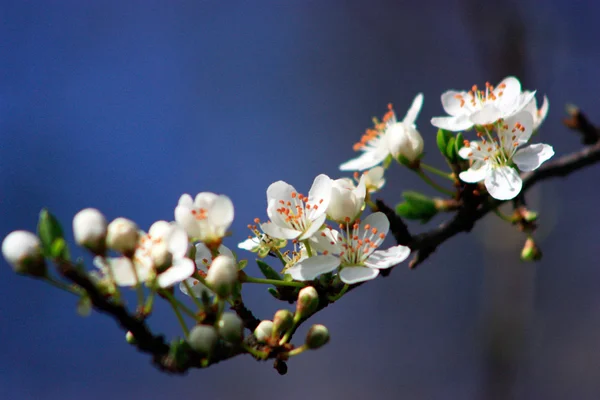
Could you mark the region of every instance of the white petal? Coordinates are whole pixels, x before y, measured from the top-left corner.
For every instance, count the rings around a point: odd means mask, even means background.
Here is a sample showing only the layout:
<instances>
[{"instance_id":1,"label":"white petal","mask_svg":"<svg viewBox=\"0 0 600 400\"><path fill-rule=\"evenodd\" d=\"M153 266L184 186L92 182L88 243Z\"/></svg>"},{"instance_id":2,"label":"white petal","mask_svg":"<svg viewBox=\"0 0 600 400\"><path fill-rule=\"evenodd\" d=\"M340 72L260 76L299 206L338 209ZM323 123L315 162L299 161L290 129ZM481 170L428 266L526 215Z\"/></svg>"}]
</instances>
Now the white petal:
<instances>
[{"instance_id":1,"label":"white petal","mask_svg":"<svg viewBox=\"0 0 600 400\"><path fill-rule=\"evenodd\" d=\"M533 116L527 111L524 110L510 117L505 119L505 123L508 127L508 132L501 128L502 134L506 135L508 139L513 138L511 137L516 136L516 140L519 145L524 144L528 142L533 132ZM505 143L505 145L511 146L513 141L514 140L510 140ZM522 125L522 130L514 128L518 124Z\"/></svg>"},{"instance_id":2,"label":"white petal","mask_svg":"<svg viewBox=\"0 0 600 400\"><path fill-rule=\"evenodd\" d=\"M181 258L173 260L173 265L158 276L157 280L158 284L161 288L165 288L170 287L190 277L194 273L195 269L195 265L193 261L187 258Z\"/></svg>"},{"instance_id":3,"label":"white petal","mask_svg":"<svg viewBox=\"0 0 600 400\"><path fill-rule=\"evenodd\" d=\"M513 157L513 161L521 171L532 171L536 169L544 162L551 158L555 154L552 146L545 144L532 144L517 151Z\"/></svg>"},{"instance_id":4,"label":"white petal","mask_svg":"<svg viewBox=\"0 0 600 400\"><path fill-rule=\"evenodd\" d=\"M112 274L115 280L115 283L119 286L134 286L138 283L134 269L134 265L129 258L123 257L109 259L108 266L112 271ZM146 268L136 264L138 276L140 282L145 282L149 275L148 268Z\"/></svg>"},{"instance_id":5,"label":"white petal","mask_svg":"<svg viewBox=\"0 0 600 400\"><path fill-rule=\"evenodd\" d=\"M207 208L205 209L211 208L214 203L218 197L218 195L214 193L210 192L202 192L197 194L194 200L194 204L196 208Z\"/></svg>"},{"instance_id":6,"label":"white petal","mask_svg":"<svg viewBox=\"0 0 600 400\"><path fill-rule=\"evenodd\" d=\"M521 190L522 186L522 181L518 173L513 167L504 166L503 167L493 168L485 180L485 185L490 195L494 198L500 200L509 200L517 196Z\"/></svg>"},{"instance_id":7,"label":"white petal","mask_svg":"<svg viewBox=\"0 0 600 400\"><path fill-rule=\"evenodd\" d=\"M422 107L423 103L423 94L419 92L414 99L412 104L403 120L404 123L410 125L414 125L417 118Z\"/></svg>"},{"instance_id":8,"label":"white petal","mask_svg":"<svg viewBox=\"0 0 600 400\"><path fill-rule=\"evenodd\" d=\"M191 208L193 205L193 201L192 196L186 193L181 196L178 202L178 205L185 206L189 208Z\"/></svg>"},{"instance_id":9,"label":"white petal","mask_svg":"<svg viewBox=\"0 0 600 400\"><path fill-rule=\"evenodd\" d=\"M191 237L196 238L201 235L201 231L200 227L198 223L194 217L191 212L192 209L186 205L178 205L175 209L175 219L178 225L182 227L187 233Z\"/></svg>"},{"instance_id":10,"label":"white petal","mask_svg":"<svg viewBox=\"0 0 600 400\"><path fill-rule=\"evenodd\" d=\"M341 245L342 241L342 237L340 233L336 230L332 229L328 227L325 227L311 237L310 241L311 247L315 250L319 252L328 252L334 254L339 254L342 250Z\"/></svg>"},{"instance_id":11,"label":"white petal","mask_svg":"<svg viewBox=\"0 0 600 400\"><path fill-rule=\"evenodd\" d=\"M454 117L435 117L431 119L431 124L438 128L456 132L465 130L471 128L473 125L468 115L462 115Z\"/></svg>"},{"instance_id":12,"label":"white petal","mask_svg":"<svg viewBox=\"0 0 600 400\"><path fill-rule=\"evenodd\" d=\"M461 148L458 153L463 159L469 159L473 152L470 146L468 147L461 147Z\"/></svg>"},{"instance_id":13,"label":"white petal","mask_svg":"<svg viewBox=\"0 0 600 400\"><path fill-rule=\"evenodd\" d=\"M387 152L387 148L383 150L368 148L362 154L357 157L346 162L340 165L340 170L345 171L360 171L368 169L378 165L378 164L382 163L389 154Z\"/></svg>"},{"instance_id":14,"label":"white petal","mask_svg":"<svg viewBox=\"0 0 600 400\"><path fill-rule=\"evenodd\" d=\"M540 109L535 111L537 111L537 114L534 119L535 121L534 131L535 129L536 131L545 119L548 113L549 109L549 102L546 96L544 96L543 103Z\"/></svg>"},{"instance_id":15,"label":"white petal","mask_svg":"<svg viewBox=\"0 0 600 400\"><path fill-rule=\"evenodd\" d=\"M341 270L339 274L340 278L344 283L348 284L352 284L365 281L371 280L375 278L379 275L379 270L366 267L358 266L351 266L349 267L345 267Z\"/></svg>"},{"instance_id":16,"label":"white petal","mask_svg":"<svg viewBox=\"0 0 600 400\"><path fill-rule=\"evenodd\" d=\"M274 238L283 239L294 239L301 235L302 232L296 230L285 228L280 227L271 222L267 222L260 225L263 232L270 236Z\"/></svg>"},{"instance_id":17,"label":"white petal","mask_svg":"<svg viewBox=\"0 0 600 400\"><path fill-rule=\"evenodd\" d=\"M188 236L184 230L180 227L175 225L171 225L171 231L168 237L168 250L174 257L179 258L185 256L188 250L189 246Z\"/></svg>"},{"instance_id":18,"label":"white petal","mask_svg":"<svg viewBox=\"0 0 600 400\"><path fill-rule=\"evenodd\" d=\"M340 259L332 255L320 255L318 256L310 257L299 262L287 270L286 273L290 274L294 280L303 281L312 280L322 274L330 272L334 270L339 266Z\"/></svg>"},{"instance_id":19,"label":"white petal","mask_svg":"<svg viewBox=\"0 0 600 400\"><path fill-rule=\"evenodd\" d=\"M498 97L497 105L504 110L506 107L510 107L515 104L516 101L521 94L521 85L518 79L514 77L509 76L499 83L494 90L494 94ZM500 87L505 84L504 88ZM501 96L498 94L502 92Z\"/></svg>"},{"instance_id":20,"label":"white petal","mask_svg":"<svg viewBox=\"0 0 600 400\"><path fill-rule=\"evenodd\" d=\"M457 96L461 96L463 98L468 98L468 94L465 92L459 92L450 90L442 94L441 99L442 105L446 113L450 115L455 117L460 115L464 115L468 113L467 109L463 106L461 106L462 100Z\"/></svg>"},{"instance_id":21,"label":"white petal","mask_svg":"<svg viewBox=\"0 0 600 400\"><path fill-rule=\"evenodd\" d=\"M308 195L308 203L311 207L309 214L309 218L313 220L325 214L331 198L332 181L326 174L319 174L314 180Z\"/></svg>"},{"instance_id":22,"label":"white petal","mask_svg":"<svg viewBox=\"0 0 600 400\"><path fill-rule=\"evenodd\" d=\"M410 248L406 246L398 245L385 250L378 250L374 252L369 256L365 262L365 266L372 268L382 269L389 268L393 266L398 264L406 259L410 254Z\"/></svg>"},{"instance_id":23,"label":"white petal","mask_svg":"<svg viewBox=\"0 0 600 400\"><path fill-rule=\"evenodd\" d=\"M495 122L503 116L501 112L497 107L492 104L486 104L483 108L471 114L470 119L473 124L479 125L483 125L490 124Z\"/></svg>"},{"instance_id":24,"label":"white petal","mask_svg":"<svg viewBox=\"0 0 600 400\"><path fill-rule=\"evenodd\" d=\"M315 220L311 222L311 226L297 239L302 240L308 239L313 236L316 232L320 230L325 221L326 217L326 214L323 214L320 216Z\"/></svg>"},{"instance_id":25,"label":"white petal","mask_svg":"<svg viewBox=\"0 0 600 400\"><path fill-rule=\"evenodd\" d=\"M170 223L163 220L154 222L147 233L155 239L161 238L159 239L167 238L171 231L172 227Z\"/></svg>"},{"instance_id":26,"label":"white petal","mask_svg":"<svg viewBox=\"0 0 600 400\"><path fill-rule=\"evenodd\" d=\"M211 225L215 225L224 229L227 229L231 224L234 218L234 209L232 201L229 197L224 195L221 195L216 198L214 203L211 208L207 216L208 221Z\"/></svg>"},{"instance_id":27,"label":"white petal","mask_svg":"<svg viewBox=\"0 0 600 400\"><path fill-rule=\"evenodd\" d=\"M254 249L260 245L260 240L256 237L251 237L242 242L238 244L238 248L250 251L254 250Z\"/></svg>"},{"instance_id":28,"label":"white petal","mask_svg":"<svg viewBox=\"0 0 600 400\"><path fill-rule=\"evenodd\" d=\"M207 263L210 264L212 257L211 251L208 248L204 243L196 243L195 247L196 249L195 260L197 265L203 265Z\"/></svg>"},{"instance_id":29,"label":"white petal","mask_svg":"<svg viewBox=\"0 0 600 400\"><path fill-rule=\"evenodd\" d=\"M489 173L490 169L490 164L480 160L476 160L468 170L464 171L459 174L459 178L464 182L471 183L475 183L484 180Z\"/></svg>"},{"instance_id":30,"label":"white petal","mask_svg":"<svg viewBox=\"0 0 600 400\"><path fill-rule=\"evenodd\" d=\"M273 183L268 187L267 192L267 201L269 204L271 200L275 200L278 203L281 199L285 202L292 201L292 193L297 193L296 189L291 185L283 181L278 181Z\"/></svg>"},{"instance_id":31,"label":"white petal","mask_svg":"<svg viewBox=\"0 0 600 400\"><path fill-rule=\"evenodd\" d=\"M359 230L363 232L366 225L370 225L370 229L376 228L379 234L383 233L385 237L389 230L389 221L387 217L384 213L380 212L376 212L371 214L361 222Z\"/></svg>"},{"instance_id":32,"label":"white petal","mask_svg":"<svg viewBox=\"0 0 600 400\"><path fill-rule=\"evenodd\" d=\"M209 294L211 294L208 288L204 285L198 280L194 278L190 278L185 280L185 281L190 287L193 295L197 298L201 298L202 292L205 291ZM183 282L180 282L179 288L183 294L190 296L188 291Z\"/></svg>"}]
</instances>

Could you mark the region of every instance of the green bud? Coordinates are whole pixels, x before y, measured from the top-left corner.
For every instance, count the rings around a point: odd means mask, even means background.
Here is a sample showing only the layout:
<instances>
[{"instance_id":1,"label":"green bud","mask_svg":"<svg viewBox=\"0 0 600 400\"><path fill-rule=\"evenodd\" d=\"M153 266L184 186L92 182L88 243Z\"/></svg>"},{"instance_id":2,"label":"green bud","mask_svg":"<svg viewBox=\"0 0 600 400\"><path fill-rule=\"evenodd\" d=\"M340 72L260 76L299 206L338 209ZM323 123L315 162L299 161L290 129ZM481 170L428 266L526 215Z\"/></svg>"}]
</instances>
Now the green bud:
<instances>
[{"instance_id":1,"label":"green bud","mask_svg":"<svg viewBox=\"0 0 600 400\"><path fill-rule=\"evenodd\" d=\"M273 323L272 338L278 338L284 334L292 328L293 324L293 315L291 311L285 309L281 309L276 312L274 316Z\"/></svg>"},{"instance_id":2,"label":"green bud","mask_svg":"<svg viewBox=\"0 0 600 400\"><path fill-rule=\"evenodd\" d=\"M404 218L414 220L420 220L422 224L427 222L438 213L438 209L434 200L433 199L418 192L412 191L407 191L402 194L405 200L403 203L399 203L396 207L396 213Z\"/></svg>"},{"instance_id":3,"label":"green bud","mask_svg":"<svg viewBox=\"0 0 600 400\"><path fill-rule=\"evenodd\" d=\"M295 318L299 319L307 317L314 313L317 308L319 304L319 297L315 287L309 286L301 289L298 296L296 308L296 314Z\"/></svg>"},{"instance_id":4,"label":"green bud","mask_svg":"<svg viewBox=\"0 0 600 400\"><path fill-rule=\"evenodd\" d=\"M306 337L305 344L309 349L317 349L328 343L330 339L329 332L327 328L323 325L317 324L310 328Z\"/></svg>"},{"instance_id":5,"label":"green bud","mask_svg":"<svg viewBox=\"0 0 600 400\"><path fill-rule=\"evenodd\" d=\"M210 355L217 343L218 339L217 331L214 327L206 325L197 325L191 329L187 341L192 349L199 353L206 355Z\"/></svg>"},{"instance_id":6,"label":"green bud","mask_svg":"<svg viewBox=\"0 0 600 400\"><path fill-rule=\"evenodd\" d=\"M136 345L137 343L137 342L131 331L128 331L126 334L125 338L127 343L132 345Z\"/></svg>"},{"instance_id":7,"label":"green bud","mask_svg":"<svg viewBox=\"0 0 600 400\"><path fill-rule=\"evenodd\" d=\"M254 332L254 335L258 341L263 343L267 341L272 335L273 329L273 322L269 320L264 320L259 323L259 325L255 328Z\"/></svg>"},{"instance_id":8,"label":"green bud","mask_svg":"<svg viewBox=\"0 0 600 400\"><path fill-rule=\"evenodd\" d=\"M85 295L82 295L77 303L77 312L79 316L85 317L89 316L91 313L92 307L92 303L90 298L87 294L83 294Z\"/></svg>"},{"instance_id":9,"label":"green bud","mask_svg":"<svg viewBox=\"0 0 600 400\"><path fill-rule=\"evenodd\" d=\"M240 317L236 314L232 312L225 312L217 322L217 327L219 335L225 340L231 343L238 343L242 341L243 337L243 328L244 330L243 322Z\"/></svg>"},{"instance_id":10,"label":"green bud","mask_svg":"<svg viewBox=\"0 0 600 400\"><path fill-rule=\"evenodd\" d=\"M533 238L529 237L526 241L522 250L521 255L521 259L524 261L537 261L541 260L542 256L542 252L537 246Z\"/></svg>"},{"instance_id":11,"label":"green bud","mask_svg":"<svg viewBox=\"0 0 600 400\"><path fill-rule=\"evenodd\" d=\"M457 156L457 158L461 158L460 157L458 154L461 148L464 147L464 137L462 133L463 132L459 132L456 137L456 139L454 144L455 150L454 148L455 153Z\"/></svg>"}]
</instances>

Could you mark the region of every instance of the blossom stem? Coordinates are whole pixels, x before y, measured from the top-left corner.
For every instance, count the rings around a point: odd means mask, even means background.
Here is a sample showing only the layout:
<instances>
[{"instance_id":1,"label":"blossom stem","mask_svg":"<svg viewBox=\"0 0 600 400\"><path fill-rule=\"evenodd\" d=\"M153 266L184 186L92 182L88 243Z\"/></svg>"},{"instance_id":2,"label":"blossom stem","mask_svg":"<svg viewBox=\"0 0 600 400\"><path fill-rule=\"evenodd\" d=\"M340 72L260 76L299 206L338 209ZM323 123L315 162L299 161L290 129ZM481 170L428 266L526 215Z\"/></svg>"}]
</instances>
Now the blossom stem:
<instances>
[{"instance_id":1,"label":"blossom stem","mask_svg":"<svg viewBox=\"0 0 600 400\"><path fill-rule=\"evenodd\" d=\"M492 210L498 217L507 222L511 223L511 224L515 222L513 218L514 217L508 216L506 215L496 208Z\"/></svg>"},{"instance_id":2,"label":"blossom stem","mask_svg":"<svg viewBox=\"0 0 600 400\"><path fill-rule=\"evenodd\" d=\"M285 268L286 263L287 264L280 250L281 249L279 249L272 250L273 252L282 263Z\"/></svg>"},{"instance_id":3,"label":"blossom stem","mask_svg":"<svg viewBox=\"0 0 600 400\"><path fill-rule=\"evenodd\" d=\"M286 281L271 279L254 278L247 275L242 282L246 283L269 284L277 286L281 286L296 287L302 288L306 285L300 282Z\"/></svg>"},{"instance_id":4,"label":"blossom stem","mask_svg":"<svg viewBox=\"0 0 600 400\"><path fill-rule=\"evenodd\" d=\"M333 302L339 300L347 291L349 287L349 285L347 284L345 284L341 291L335 295L331 296L328 297L329 301Z\"/></svg>"},{"instance_id":5,"label":"blossom stem","mask_svg":"<svg viewBox=\"0 0 600 400\"><path fill-rule=\"evenodd\" d=\"M214 293L215 292L211 286L206 281L205 277L201 275L196 271L192 276L193 278L197 279L212 292ZM233 305L233 303L231 299L227 298L228 299L224 299L231 305Z\"/></svg>"},{"instance_id":6,"label":"blossom stem","mask_svg":"<svg viewBox=\"0 0 600 400\"><path fill-rule=\"evenodd\" d=\"M177 300L168 290L162 290L161 293L171 304L174 307L181 310L193 319L195 320L197 319L197 315L195 313L182 303Z\"/></svg>"},{"instance_id":7,"label":"blossom stem","mask_svg":"<svg viewBox=\"0 0 600 400\"><path fill-rule=\"evenodd\" d=\"M188 280L184 280L183 283L183 284L186 289L188 293L199 310L203 310L203 306L199 299L197 298L193 292L191 287L187 281Z\"/></svg>"},{"instance_id":8,"label":"blossom stem","mask_svg":"<svg viewBox=\"0 0 600 400\"><path fill-rule=\"evenodd\" d=\"M119 288L116 282L113 271L111 265L107 262L105 257L102 257L102 262L108 266L107 270L107 274L111 283L111 284L114 289L114 297L117 302L121 302L121 293ZM133 268L135 272L135 267L133 267Z\"/></svg>"},{"instance_id":9,"label":"blossom stem","mask_svg":"<svg viewBox=\"0 0 600 400\"><path fill-rule=\"evenodd\" d=\"M147 298L146 298L143 310L144 315L149 315L152 311L155 296L156 292L155 290L151 290Z\"/></svg>"},{"instance_id":10,"label":"blossom stem","mask_svg":"<svg viewBox=\"0 0 600 400\"><path fill-rule=\"evenodd\" d=\"M449 196L454 196L454 193L449 190L445 188L444 188L436 183L420 169L414 169L415 173L428 184L433 188L440 192L445 194Z\"/></svg>"},{"instance_id":11,"label":"blossom stem","mask_svg":"<svg viewBox=\"0 0 600 400\"><path fill-rule=\"evenodd\" d=\"M52 277L48 276L47 275L44 279L44 280L53 286L60 289L75 295L80 296L84 293L78 289L58 280Z\"/></svg>"},{"instance_id":12,"label":"blossom stem","mask_svg":"<svg viewBox=\"0 0 600 400\"><path fill-rule=\"evenodd\" d=\"M255 357L263 360L267 358L268 357L268 353L266 352L257 350L248 345L244 343L243 346L246 351Z\"/></svg>"},{"instance_id":13,"label":"blossom stem","mask_svg":"<svg viewBox=\"0 0 600 400\"><path fill-rule=\"evenodd\" d=\"M306 248L308 257L312 257L312 250L310 245L308 241L308 239L307 239L303 241L302 241Z\"/></svg>"},{"instance_id":14,"label":"blossom stem","mask_svg":"<svg viewBox=\"0 0 600 400\"><path fill-rule=\"evenodd\" d=\"M453 175L451 173L447 173L427 164L421 162L420 165L421 168L429 172L449 180L454 181Z\"/></svg>"},{"instance_id":15,"label":"blossom stem","mask_svg":"<svg viewBox=\"0 0 600 400\"><path fill-rule=\"evenodd\" d=\"M171 306L186 337L186 339L189 335L189 331L184 319L176 304L170 299L169 298L169 303Z\"/></svg>"},{"instance_id":16,"label":"blossom stem","mask_svg":"<svg viewBox=\"0 0 600 400\"><path fill-rule=\"evenodd\" d=\"M305 344L301 346L292 350L286 354L290 357L295 356L300 354L306 350L308 349L308 348Z\"/></svg>"}]
</instances>

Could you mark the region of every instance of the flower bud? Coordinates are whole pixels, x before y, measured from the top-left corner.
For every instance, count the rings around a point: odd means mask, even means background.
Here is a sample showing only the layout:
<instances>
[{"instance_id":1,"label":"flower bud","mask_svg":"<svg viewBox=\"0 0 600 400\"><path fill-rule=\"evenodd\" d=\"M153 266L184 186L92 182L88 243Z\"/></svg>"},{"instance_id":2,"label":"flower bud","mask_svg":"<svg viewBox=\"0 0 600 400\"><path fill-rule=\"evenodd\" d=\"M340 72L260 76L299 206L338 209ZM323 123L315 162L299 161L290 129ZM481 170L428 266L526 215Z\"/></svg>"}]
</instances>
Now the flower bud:
<instances>
[{"instance_id":1,"label":"flower bud","mask_svg":"<svg viewBox=\"0 0 600 400\"><path fill-rule=\"evenodd\" d=\"M278 338L284 334L292 328L293 324L293 315L290 310L282 309L276 312L274 316L273 323L273 328L272 335L274 338Z\"/></svg>"},{"instance_id":2,"label":"flower bud","mask_svg":"<svg viewBox=\"0 0 600 400\"><path fill-rule=\"evenodd\" d=\"M218 337L217 332L214 327L206 325L197 325L191 329L187 340L190 346L196 351L202 354L209 355L211 354L218 341Z\"/></svg>"},{"instance_id":3,"label":"flower bud","mask_svg":"<svg viewBox=\"0 0 600 400\"><path fill-rule=\"evenodd\" d=\"M365 184L366 188L369 193L375 192L381 189L385 184L385 180L384 176L385 170L382 166L377 166L363 173L363 175L365 178Z\"/></svg>"},{"instance_id":4,"label":"flower bud","mask_svg":"<svg viewBox=\"0 0 600 400\"><path fill-rule=\"evenodd\" d=\"M224 298L229 296L237 280L237 274L238 272L233 258L225 255L220 255L213 260L207 274L206 281L209 285L219 297Z\"/></svg>"},{"instance_id":5,"label":"flower bud","mask_svg":"<svg viewBox=\"0 0 600 400\"><path fill-rule=\"evenodd\" d=\"M242 341L243 337L243 328L244 330L243 322L240 317L236 314L231 312L224 312L217 323L217 327L219 335L225 340L231 343L238 343Z\"/></svg>"},{"instance_id":6,"label":"flower bud","mask_svg":"<svg viewBox=\"0 0 600 400\"><path fill-rule=\"evenodd\" d=\"M126 255L129 255L133 253L138 243L139 231L137 226L132 220L120 217L114 220L108 225L107 232L106 243L107 247L111 249Z\"/></svg>"},{"instance_id":7,"label":"flower bud","mask_svg":"<svg viewBox=\"0 0 600 400\"><path fill-rule=\"evenodd\" d=\"M5 237L2 244L2 253L4 257L16 273L37 276L46 276L46 264L42 252L40 240L34 233L22 230L18 231L14 231Z\"/></svg>"},{"instance_id":8,"label":"flower bud","mask_svg":"<svg viewBox=\"0 0 600 400\"><path fill-rule=\"evenodd\" d=\"M126 334L125 338L127 343L132 345L136 345L137 343L137 342L131 331L128 331Z\"/></svg>"},{"instance_id":9,"label":"flower bud","mask_svg":"<svg viewBox=\"0 0 600 400\"><path fill-rule=\"evenodd\" d=\"M273 322L269 320L264 320L259 323L259 325L254 329L254 334L258 341L263 343L267 341L267 339L271 337L272 336L273 328Z\"/></svg>"},{"instance_id":10,"label":"flower bud","mask_svg":"<svg viewBox=\"0 0 600 400\"><path fill-rule=\"evenodd\" d=\"M107 233L107 221L99 210L92 208L87 208L77 213L73 220L73 230L76 242L80 245L88 249L95 254L102 255L105 250L105 241Z\"/></svg>"},{"instance_id":11,"label":"flower bud","mask_svg":"<svg viewBox=\"0 0 600 400\"><path fill-rule=\"evenodd\" d=\"M412 126L408 126L403 123L396 123L389 126L386 131L386 135L388 143L388 147L391 154L397 159L400 155L410 163L414 163L419 160L423 152L424 143L423 139L417 129Z\"/></svg>"},{"instance_id":12,"label":"flower bud","mask_svg":"<svg viewBox=\"0 0 600 400\"><path fill-rule=\"evenodd\" d=\"M171 266L173 261L173 257L168 248L167 244L163 241L162 241L153 245L150 250L150 256L152 260L154 267L159 273L164 271Z\"/></svg>"},{"instance_id":13,"label":"flower bud","mask_svg":"<svg viewBox=\"0 0 600 400\"><path fill-rule=\"evenodd\" d=\"M316 324L311 327L308 332L306 337L305 344L309 349L317 349L328 343L330 338L328 329L324 325Z\"/></svg>"},{"instance_id":14,"label":"flower bud","mask_svg":"<svg viewBox=\"0 0 600 400\"><path fill-rule=\"evenodd\" d=\"M318 306L319 302L319 297L315 287L309 286L300 290L297 301L296 310L296 319L304 318L308 317L315 311Z\"/></svg>"},{"instance_id":15,"label":"flower bud","mask_svg":"<svg viewBox=\"0 0 600 400\"><path fill-rule=\"evenodd\" d=\"M532 237L527 238L521 253L521 259L524 261L537 261L541 260L542 256L542 252L538 247Z\"/></svg>"},{"instance_id":16,"label":"flower bud","mask_svg":"<svg viewBox=\"0 0 600 400\"><path fill-rule=\"evenodd\" d=\"M356 188L350 179L342 179L332 180L331 198L327 210L327 214L331 220L341 223L346 223L354 221L364 206L366 193L365 178L362 176Z\"/></svg>"}]
</instances>

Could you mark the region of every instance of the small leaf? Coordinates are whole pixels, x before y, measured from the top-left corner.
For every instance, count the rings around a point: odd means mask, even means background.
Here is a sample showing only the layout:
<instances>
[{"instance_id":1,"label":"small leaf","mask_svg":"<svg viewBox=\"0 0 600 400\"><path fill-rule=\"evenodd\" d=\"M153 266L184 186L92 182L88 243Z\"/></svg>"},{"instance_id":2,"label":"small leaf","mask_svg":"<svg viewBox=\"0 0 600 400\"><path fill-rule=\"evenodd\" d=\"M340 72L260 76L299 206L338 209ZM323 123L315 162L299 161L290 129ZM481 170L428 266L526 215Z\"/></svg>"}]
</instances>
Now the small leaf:
<instances>
[{"instance_id":1,"label":"small leaf","mask_svg":"<svg viewBox=\"0 0 600 400\"><path fill-rule=\"evenodd\" d=\"M244 259L242 260L240 260L238 264L238 270L242 270L247 266L248 262L248 260Z\"/></svg>"},{"instance_id":2,"label":"small leaf","mask_svg":"<svg viewBox=\"0 0 600 400\"><path fill-rule=\"evenodd\" d=\"M59 221L45 208L40 211L37 229L38 235L41 242L44 255L48 257L52 257L53 243L58 239L64 239L64 233Z\"/></svg>"},{"instance_id":3,"label":"small leaf","mask_svg":"<svg viewBox=\"0 0 600 400\"><path fill-rule=\"evenodd\" d=\"M70 255L69 250L66 241L62 238L58 238L51 244L50 257L57 259L70 260Z\"/></svg>"},{"instance_id":4,"label":"small leaf","mask_svg":"<svg viewBox=\"0 0 600 400\"><path fill-rule=\"evenodd\" d=\"M456 137L455 144L454 143L455 149L455 153L457 156L457 158L461 158L458 155L461 148L464 147L464 137L462 133L463 132L459 132Z\"/></svg>"},{"instance_id":5,"label":"small leaf","mask_svg":"<svg viewBox=\"0 0 600 400\"><path fill-rule=\"evenodd\" d=\"M90 299L88 295L82 295L77 303L77 313L82 317L88 317L91 313L92 308L92 304Z\"/></svg>"},{"instance_id":6,"label":"small leaf","mask_svg":"<svg viewBox=\"0 0 600 400\"><path fill-rule=\"evenodd\" d=\"M445 156L446 152L447 144L447 138L446 131L442 130L443 129L438 129L437 135L436 137L436 141L439 151L440 149L441 154Z\"/></svg>"},{"instance_id":7,"label":"small leaf","mask_svg":"<svg viewBox=\"0 0 600 400\"><path fill-rule=\"evenodd\" d=\"M392 155L388 155L384 161L383 164L383 168L386 169L390 166L393 160L393 159Z\"/></svg>"},{"instance_id":8,"label":"small leaf","mask_svg":"<svg viewBox=\"0 0 600 400\"><path fill-rule=\"evenodd\" d=\"M400 203L396 206L396 213L404 218L414 220L418 220L422 223L426 223L434 216L438 213L438 211L433 200L430 198L418 192L412 191L407 191L402 194L406 202Z\"/></svg>"},{"instance_id":9,"label":"small leaf","mask_svg":"<svg viewBox=\"0 0 600 400\"><path fill-rule=\"evenodd\" d=\"M266 263L261 260L257 260L257 264L262 273L267 279L282 280L282 278L277 271L276 271Z\"/></svg>"},{"instance_id":10,"label":"small leaf","mask_svg":"<svg viewBox=\"0 0 600 400\"><path fill-rule=\"evenodd\" d=\"M267 290L274 298L279 300L280 298L278 290L272 287L267 288Z\"/></svg>"}]
</instances>

